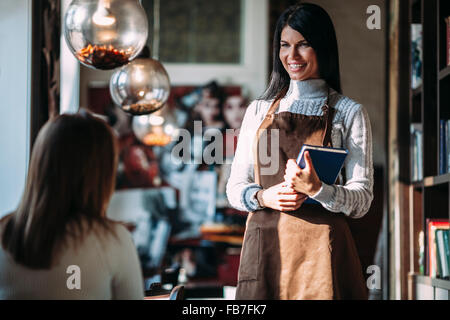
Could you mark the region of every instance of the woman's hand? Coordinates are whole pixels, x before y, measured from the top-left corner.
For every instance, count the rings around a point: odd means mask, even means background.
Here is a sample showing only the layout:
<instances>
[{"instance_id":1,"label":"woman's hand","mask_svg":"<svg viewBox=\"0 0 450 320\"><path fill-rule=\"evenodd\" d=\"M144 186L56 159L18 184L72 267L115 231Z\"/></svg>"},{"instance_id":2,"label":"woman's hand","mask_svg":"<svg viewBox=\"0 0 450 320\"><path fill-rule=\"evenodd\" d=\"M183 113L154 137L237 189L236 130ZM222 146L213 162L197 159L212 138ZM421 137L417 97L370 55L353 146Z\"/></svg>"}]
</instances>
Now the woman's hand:
<instances>
[{"instance_id":1,"label":"woman's hand","mask_svg":"<svg viewBox=\"0 0 450 320\"><path fill-rule=\"evenodd\" d=\"M295 160L289 159L287 163L286 168L284 179L287 186L293 188L295 191L311 196L315 194L321 189L322 183L318 177L316 172L313 166L311 158L307 150L305 153L305 162L306 164L304 169L301 169L297 164Z\"/></svg>"},{"instance_id":2,"label":"woman's hand","mask_svg":"<svg viewBox=\"0 0 450 320\"><path fill-rule=\"evenodd\" d=\"M297 192L293 189L289 187L288 188L284 182L263 190L257 192L262 192L258 198L262 198L262 202L261 205L268 207L275 210L287 212L297 210L307 198L307 196L303 194Z\"/></svg>"}]
</instances>

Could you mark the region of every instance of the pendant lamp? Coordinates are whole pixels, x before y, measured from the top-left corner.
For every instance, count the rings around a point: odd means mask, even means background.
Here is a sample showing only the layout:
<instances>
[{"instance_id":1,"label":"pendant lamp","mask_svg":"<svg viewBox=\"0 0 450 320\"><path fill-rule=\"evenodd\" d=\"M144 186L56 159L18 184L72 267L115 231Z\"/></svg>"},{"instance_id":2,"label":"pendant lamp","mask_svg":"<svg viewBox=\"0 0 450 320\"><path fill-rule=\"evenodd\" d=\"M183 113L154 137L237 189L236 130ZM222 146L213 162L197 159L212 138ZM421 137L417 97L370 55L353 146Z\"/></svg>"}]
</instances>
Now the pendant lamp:
<instances>
[{"instance_id":1,"label":"pendant lamp","mask_svg":"<svg viewBox=\"0 0 450 320\"><path fill-rule=\"evenodd\" d=\"M114 72L110 80L110 93L113 100L122 110L133 115L132 126L133 131L138 139L147 146L164 146L170 143L173 137L177 135L178 131L178 125L170 106L164 107L169 97L170 91L170 84L169 77L163 65L158 61L159 39L159 13L160 0L155 0L153 11L154 16L153 49L153 58L150 58L150 50L147 46L136 59L127 65L122 67Z\"/></svg>"},{"instance_id":2,"label":"pendant lamp","mask_svg":"<svg viewBox=\"0 0 450 320\"><path fill-rule=\"evenodd\" d=\"M122 110L133 115L143 115L152 113L162 108L167 101L170 91L170 84L168 75L164 67L159 61L144 56L140 56L130 63L115 71L111 77L110 82L110 93L113 100Z\"/></svg>"},{"instance_id":3,"label":"pendant lamp","mask_svg":"<svg viewBox=\"0 0 450 320\"><path fill-rule=\"evenodd\" d=\"M147 146L165 146L171 143L174 138L178 136L179 129L178 127L177 120L168 106L156 112L151 114L138 116L134 116L132 120L132 129L137 139Z\"/></svg>"},{"instance_id":4,"label":"pendant lamp","mask_svg":"<svg viewBox=\"0 0 450 320\"><path fill-rule=\"evenodd\" d=\"M124 65L135 58L142 50L147 40L148 34L148 23L145 11L138 0L73 0L69 6L64 18L64 35L69 48L76 58L84 65L91 68L103 70L110 70Z\"/></svg>"},{"instance_id":5,"label":"pendant lamp","mask_svg":"<svg viewBox=\"0 0 450 320\"><path fill-rule=\"evenodd\" d=\"M110 91L113 101L125 111L133 115L143 115L152 113L162 108L167 101L170 91L170 83L168 75L162 64L158 61L159 39L159 8L160 4L159 0L154 0L154 6L153 10L154 18L153 24L154 28L153 37L153 53L154 59L150 58L150 49L146 46L139 57L131 63L115 71L110 80Z\"/></svg>"}]
</instances>

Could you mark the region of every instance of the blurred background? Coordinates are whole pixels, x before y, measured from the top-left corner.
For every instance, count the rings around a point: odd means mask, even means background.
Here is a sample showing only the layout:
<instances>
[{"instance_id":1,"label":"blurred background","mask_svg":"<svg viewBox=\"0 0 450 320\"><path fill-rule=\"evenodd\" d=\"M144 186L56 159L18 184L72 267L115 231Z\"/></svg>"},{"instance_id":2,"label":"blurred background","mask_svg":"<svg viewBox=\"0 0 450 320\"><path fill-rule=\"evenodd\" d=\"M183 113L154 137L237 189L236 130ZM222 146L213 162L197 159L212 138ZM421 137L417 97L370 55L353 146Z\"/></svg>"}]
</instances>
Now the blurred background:
<instances>
[{"instance_id":1,"label":"blurred background","mask_svg":"<svg viewBox=\"0 0 450 320\"><path fill-rule=\"evenodd\" d=\"M130 115L119 108L110 95L110 80L116 70L105 71L86 67L78 62L68 48L63 35L63 18L71 0L26 1L3 1L0 5L0 83L2 116L0 120L1 161L0 176L0 216L14 210L22 193L30 151L39 128L54 114L76 112L83 107L103 118L114 128L120 143L120 160L117 175L116 191L111 201L107 216L127 224L137 246L148 290L152 283L160 283L168 290L180 283L185 285L187 298L220 298L236 286L240 252L247 213L238 211L229 206L225 193L225 188L242 118L249 103L260 96L267 86L272 66L272 39L277 17L289 6L300 2L289 0L187 0L141 1L148 18L147 56L159 60L167 72L170 82L170 93L164 108L150 115ZM389 299L387 182L388 28L389 1L375 0L309 0L324 8L331 16L337 33L343 94L363 104L368 111L372 127L375 171L374 200L369 213L362 219L349 221L359 252L366 278L372 274L365 271L374 264L381 269L382 286L371 290L371 299ZM174 146L180 141L173 138L181 130L186 130L193 138L188 142L192 151L191 163L176 164L171 157ZM203 137L209 134L221 140L224 163L207 163L202 156L208 144ZM381 29L369 29L366 24L370 4L380 7ZM194 125L197 119L203 121L199 131Z\"/></svg>"}]
</instances>

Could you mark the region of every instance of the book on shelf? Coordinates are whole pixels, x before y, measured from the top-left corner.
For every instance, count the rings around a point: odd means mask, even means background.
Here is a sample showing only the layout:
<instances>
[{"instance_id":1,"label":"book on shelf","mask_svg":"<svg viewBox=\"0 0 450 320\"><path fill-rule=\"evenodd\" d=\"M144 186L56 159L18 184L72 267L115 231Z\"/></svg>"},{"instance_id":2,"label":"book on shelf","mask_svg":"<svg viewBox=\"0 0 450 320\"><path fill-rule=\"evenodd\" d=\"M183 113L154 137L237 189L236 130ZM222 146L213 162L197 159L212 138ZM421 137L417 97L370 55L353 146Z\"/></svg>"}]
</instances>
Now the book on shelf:
<instances>
[{"instance_id":1,"label":"book on shelf","mask_svg":"<svg viewBox=\"0 0 450 320\"><path fill-rule=\"evenodd\" d=\"M450 66L450 16L445 18L446 28L446 58L447 66Z\"/></svg>"},{"instance_id":2,"label":"book on shelf","mask_svg":"<svg viewBox=\"0 0 450 320\"><path fill-rule=\"evenodd\" d=\"M423 169L422 163L423 159L422 134L422 130L420 124L412 123L410 128L411 136L411 144L412 148L411 153L411 175L412 181L419 181L423 179Z\"/></svg>"},{"instance_id":3,"label":"book on shelf","mask_svg":"<svg viewBox=\"0 0 450 320\"><path fill-rule=\"evenodd\" d=\"M436 252L436 276L434 277L441 278L442 276L442 262L441 257L439 253L438 241L438 237L437 239L439 229L435 229L437 230L434 230L434 244Z\"/></svg>"},{"instance_id":4,"label":"book on shelf","mask_svg":"<svg viewBox=\"0 0 450 320\"><path fill-rule=\"evenodd\" d=\"M411 86L413 90L421 86L422 82L422 24L411 24L411 57L412 61L411 72Z\"/></svg>"},{"instance_id":5,"label":"book on shelf","mask_svg":"<svg viewBox=\"0 0 450 320\"><path fill-rule=\"evenodd\" d=\"M450 127L450 120L445 120L441 119L439 125L439 174L445 174L450 172L450 130L449 125Z\"/></svg>"},{"instance_id":6,"label":"book on shelf","mask_svg":"<svg viewBox=\"0 0 450 320\"><path fill-rule=\"evenodd\" d=\"M443 271L442 265L443 261L437 250L440 248L436 235L436 231L441 230L449 230L450 226L450 221L445 219L427 219L427 268L427 274L431 277L435 278L442 277ZM445 246L442 250L445 252Z\"/></svg>"},{"instance_id":7,"label":"book on shelf","mask_svg":"<svg viewBox=\"0 0 450 320\"><path fill-rule=\"evenodd\" d=\"M447 171L445 172L449 173L450 171L450 120L447 120L445 124L445 138L443 138L445 142L445 152L447 159Z\"/></svg>"},{"instance_id":8,"label":"book on shelf","mask_svg":"<svg viewBox=\"0 0 450 320\"><path fill-rule=\"evenodd\" d=\"M425 245L424 232L422 229L419 233L418 243L419 247L419 261L418 259L419 267L419 272L422 276L423 275L425 274Z\"/></svg>"},{"instance_id":9,"label":"book on shelf","mask_svg":"<svg viewBox=\"0 0 450 320\"><path fill-rule=\"evenodd\" d=\"M447 262L448 271L447 278L449 278L450 276L450 230L444 230L442 234L443 234L443 240L444 246L443 244L443 249Z\"/></svg>"},{"instance_id":10,"label":"book on shelf","mask_svg":"<svg viewBox=\"0 0 450 320\"><path fill-rule=\"evenodd\" d=\"M441 119L439 122L439 174L443 174L447 172L446 149L446 138L445 140L446 132L446 120Z\"/></svg>"},{"instance_id":11,"label":"book on shelf","mask_svg":"<svg viewBox=\"0 0 450 320\"><path fill-rule=\"evenodd\" d=\"M447 173L450 173L450 120L447 120L446 122L445 139L446 147L447 165Z\"/></svg>"},{"instance_id":12,"label":"book on shelf","mask_svg":"<svg viewBox=\"0 0 450 320\"><path fill-rule=\"evenodd\" d=\"M449 230L437 229L435 237L436 237L436 242L438 266L438 270L440 277L445 279L449 279L450 275L450 259L448 237Z\"/></svg>"},{"instance_id":13,"label":"book on shelf","mask_svg":"<svg viewBox=\"0 0 450 320\"><path fill-rule=\"evenodd\" d=\"M296 161L300 168L305 168L306 164L304 154L307 150L310 155L314 168L320 180L325 183L331 185L335 183L340 171L341 170L348 152L346 149L329 147L316 146L304 144L300 151ZM318 204L316 200L309 198L304 202Z\"/></svg>"}]
</instances>

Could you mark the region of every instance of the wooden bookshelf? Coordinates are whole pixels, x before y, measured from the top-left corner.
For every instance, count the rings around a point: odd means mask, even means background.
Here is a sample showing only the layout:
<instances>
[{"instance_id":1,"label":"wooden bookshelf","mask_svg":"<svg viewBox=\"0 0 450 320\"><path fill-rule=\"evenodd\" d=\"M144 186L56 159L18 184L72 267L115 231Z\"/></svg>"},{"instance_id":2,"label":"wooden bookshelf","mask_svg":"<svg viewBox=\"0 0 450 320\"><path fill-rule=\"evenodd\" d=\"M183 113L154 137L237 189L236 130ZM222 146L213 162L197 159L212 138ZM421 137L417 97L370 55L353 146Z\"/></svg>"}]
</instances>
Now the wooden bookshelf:
<instances>
[{"instance_id":1,"label":"wooden bookshelf","mask_svg":"<svg viewBox=\"0 0 450 320\"><path fill-rule=\"evenodd\" d=\"M425 177L423 181L423 185L426 187L430 187L435 186L442 184L448 184L450 181L450 173L446 173L446 174L435 176L429 177Z\"/></svg>"},{"instance_id":2,"label":"wooden bookshelf","mask_svg":"<svg viewBox=\"0 0 450 320\"><path fill-rule=\"evenodd\" d=\"M441 119L446 120L450 119L450 66L447 66L446 27L444 18L450 15L450 0L408 0L400 5L399 17L399 36L398 57L409 57L409 65L399 65L399 72L408 73L409 77L404 75L399 77L398 91L398 113L409 117L398 116L396 126L399 130L406 129L405 121L410 126L419 127L422 131L422 165L423 179L412 181L412 138L403 133L398 134L399 149L406 150L405 145L409 146L409 152L399 152L398 158L400 170L399 177L401 194L406 197L401 202L399 206L401 221L406 223L405 227L400 229L402 255L401 262L409 265L409 271L402 272L402 291L404 288L403 283L408 280L407 293L402 293L402 298L417 299L450 299L450 280L429 277L429 271L425 266L425 274L420 275L419 256L419 233L423 230L426 240L426 219L450 219L450 173L439 174L439 123ZM411 27L413 23L422 25L422 85L415 89L411 89ZM425 248L428 246L425 239ZM404 36L408 36L406 42ZM425 257L429 254L425 251Z\"/></svg>"},{"instance_id":3,"label":"wooden bookshelf","mask_svg":"<svg viewBox=\"0 0 450 320\"><path fill-rule=\"evenodd\" d=\"M450 300L449 294L450 290L450 282L443 280L415 274L411 278L415 284L414 293L416 299L423 300Z\"/></svg>"},{"instance_id":4,"label":"wooden bookshelf","mask_svg":"<svg viewBox=\"0 0 450 320\"><path fill-rule=\"evenodd\" d=\"M443 69L439 71L439 80L443 80L444 79L450 75L450 66L448 66Z\"/></svg>"}]
</instances>

